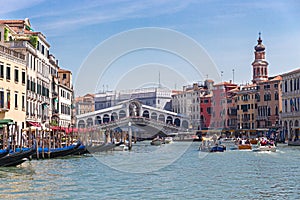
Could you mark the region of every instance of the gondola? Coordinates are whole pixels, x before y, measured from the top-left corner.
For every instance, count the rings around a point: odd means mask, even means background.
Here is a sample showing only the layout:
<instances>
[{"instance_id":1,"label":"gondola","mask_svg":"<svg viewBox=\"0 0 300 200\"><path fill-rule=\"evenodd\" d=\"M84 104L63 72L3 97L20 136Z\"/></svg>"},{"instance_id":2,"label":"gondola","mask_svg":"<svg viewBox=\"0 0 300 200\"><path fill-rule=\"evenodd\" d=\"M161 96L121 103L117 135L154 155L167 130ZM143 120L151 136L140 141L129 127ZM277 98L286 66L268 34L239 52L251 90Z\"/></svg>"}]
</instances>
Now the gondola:
<instances>
[{"instance_id":1,"label":"gondola","mask_svg":"<svg viewBox=\"0 0 300 200\"><path fill-rule=\"evenodd\" d=\"M4 156L8 155L10 150L8 149L2 149L4 150L0 150L0 158L4 157Z\"/></svg>"},{"instance_id":2,"label":"gondola","mask_svg":"<svg viewBox=\"0 0 300 200\"><path fill-rule=\"evenodd\" d=\"M80 146L82 144L79 142L78 141L76 145L73 145L60 148L50 148L50 151L49 148L44 148L44 149L40 147L36 150L35 154L32 155L32 158L35 159L48 159L62 157L74 154Z\"/></svg>"},{"instance_id":3,"label":"gondola","mask_svg":"<svg viewBox=\"0 0 300 200\"><path fill-rule=\"evenodd\" d=\"M5 156L0 158L0 167L5 167L16 166L23 163L24 162L28 159L30 158L30 156L34 154L35 150L34 146L33 148L20 149L19 151L15 151L15 152L10 151L8 155Z\"/></svg>"},{"instance_id":4,"label":"gondola","mask_svg":"<svg viewBox=\"0 0 300 200\"><path fill-rule=\"evenodd\" d=\"M120 143L106 143L99 145L95 146L91 146L87 147L87 151L90 153L102 152L111 150L116 147L121 145L122 144L124 143L122 142L118 142Z\"/></svg>"}]
</instances>

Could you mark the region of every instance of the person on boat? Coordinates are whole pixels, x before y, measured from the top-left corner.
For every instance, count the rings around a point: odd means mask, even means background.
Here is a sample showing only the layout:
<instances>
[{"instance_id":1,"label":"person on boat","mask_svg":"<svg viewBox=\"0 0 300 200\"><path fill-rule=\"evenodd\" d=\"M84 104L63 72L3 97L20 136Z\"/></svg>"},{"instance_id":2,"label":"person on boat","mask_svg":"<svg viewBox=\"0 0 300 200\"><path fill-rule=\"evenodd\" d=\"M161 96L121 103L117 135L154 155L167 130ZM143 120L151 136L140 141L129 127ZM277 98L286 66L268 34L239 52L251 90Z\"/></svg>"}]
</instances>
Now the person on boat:
<instances>
[{"instance_id":1,"label":"person on boat","mask_svg":"<svg viewBox=\"0 0 300 200\"><path fill-rule=\"evenodd\" d=\"M248 139L246 139L245 144L250 144L250 140Z\"/></svg>"}]
</instances>

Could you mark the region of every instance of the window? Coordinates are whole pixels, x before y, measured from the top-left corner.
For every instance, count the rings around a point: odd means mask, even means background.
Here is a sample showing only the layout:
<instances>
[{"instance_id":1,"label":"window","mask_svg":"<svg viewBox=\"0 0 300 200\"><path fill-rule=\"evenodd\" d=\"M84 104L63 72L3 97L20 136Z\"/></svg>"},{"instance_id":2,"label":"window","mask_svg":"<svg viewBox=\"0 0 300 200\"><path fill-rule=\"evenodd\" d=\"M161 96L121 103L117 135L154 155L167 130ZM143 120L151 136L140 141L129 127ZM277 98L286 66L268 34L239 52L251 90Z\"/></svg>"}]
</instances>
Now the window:
<instances>
[{"instance_id":1,"label":"window","mask_svg":"<svg viewBox=\"0 0 300 200\"><path fill-rule=\"evenodd\" d=\"M14 73L15 71L14 76L15 83L16 82L20 81L19 80L19 70L17 69L15 69Z\"/></svg>"},{"instance_id":2,"label":"window","mask_svg":"<svg viewBox=\"0 0 300 200\"><path fill-rule=\"evenodd\" d=\"M10 72L10 66L7 66L6 69L6 79L9 80L10 80L11 75Z\"/></svg>"},{"instance_id":3,"label":"window","mask_svg":"<svg viewBox=\"0 0 300 200\"><path fill-rule=\"evenodd\" d=\"M22 84L25 84L26 82L26 78L25 71L22 71Z\"/></svg>"},{"instance_id":4,"label":"window","mask_svg":"<svg viewBox=\"0 0 300 200\"><path fill-rule=\"evenodd\" d=\"M0 91L0 108L4 108L4 91Z\"/></svg>"},{"instance_id":5,"label":"window","mask_svg":"<svg viewBox=\"0 0 300 200\"><path fill-rule=\"evenodd\" d=\"M279 100L279 96L277 92L275 94L275 100Z\"/></svg>"},{"instance_id":6,"label":"window","mask_svg":"<svg viewBox=\"0 0 300 200\"><path fill-rule=\"evenodd\" d=\"M10 109L10 91L8 89L7 94L7 108Z\"/></svg>"},{"instance_id":7,"label":"window","mask_svg":"<svg viewBox=\"0 0 300 200\"><path fill-rule=\"evenodd\" d=\"M25 108L25 94L22 94L22 110L26 109Z\"/></svg>"},{"instance_id":8,"label":"window","mask_svg":"<svg viewBox=\"0 0 300 200\"><path fill-rule=\"evenodd\" d=\"M0 78L4 78L4 64L2 63L0 63Z\"/></svg>"},{"instance_id":9,"label":"window","mask_svg":"<svg viewBox=\"0 0 300 200\"><path fill-rule=\"evenodd\" d=\"M66 80L67 76L64 72L63 77L64 80L65 78Z\"/></svg>"},{"instance_id":10,"label":"window","mask_svg":"<svg viewBox=\"0 0 300 200\"><path fill-rule=\"evenodd\" d=\"M19 107L18 106L18 95L19 94L15 93L15 100L14 98L15 102L15 108Z\"/></svg>"}]
</instances>

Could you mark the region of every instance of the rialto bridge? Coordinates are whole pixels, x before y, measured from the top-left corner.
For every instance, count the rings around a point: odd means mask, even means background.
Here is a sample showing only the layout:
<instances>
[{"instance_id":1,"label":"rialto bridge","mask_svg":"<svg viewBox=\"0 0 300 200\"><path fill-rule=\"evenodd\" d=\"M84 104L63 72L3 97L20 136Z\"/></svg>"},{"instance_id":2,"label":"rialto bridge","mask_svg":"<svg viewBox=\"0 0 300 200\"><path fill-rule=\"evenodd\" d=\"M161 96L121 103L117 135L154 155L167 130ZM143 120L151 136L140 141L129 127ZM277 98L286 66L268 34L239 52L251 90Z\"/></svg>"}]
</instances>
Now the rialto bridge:
<instances>
[{"instance_id":1,"label":"rialto bridge","mask_svg":"<svg viewBox=\"0 0 300 200\"><path fill-rule=\"evenodd\" d=\"M159 131L166 133L170 132L185 131L189 128L189 122L188 118L176 113L164 110L141 104L138 100L129 100L128 101L124 101L115 106L100 110L88 113L77 115L77 127L79 128L98 127L102 129L110 129L127 127L131 125L149 132L153 133Z\"/></svg>"}]
</instances>

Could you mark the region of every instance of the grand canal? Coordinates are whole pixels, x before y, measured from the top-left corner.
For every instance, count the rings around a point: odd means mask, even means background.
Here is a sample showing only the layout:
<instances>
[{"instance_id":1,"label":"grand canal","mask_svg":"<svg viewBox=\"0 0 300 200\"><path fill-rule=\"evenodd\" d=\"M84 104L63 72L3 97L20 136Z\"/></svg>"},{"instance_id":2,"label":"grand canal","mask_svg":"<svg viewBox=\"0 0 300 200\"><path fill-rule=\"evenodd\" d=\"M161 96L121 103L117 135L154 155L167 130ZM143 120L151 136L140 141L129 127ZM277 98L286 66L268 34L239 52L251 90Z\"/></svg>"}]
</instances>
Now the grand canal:
<instances>
[{"instance_id":1,"label":"grand canal","mask_svg":"<svg viewBox=\"0 0 300 200\"><path fill-rule=\"evenodd\" d=\"M160 146L150 146L148 142L143 142L133 146L132 152L109 152L94 156L84 156L62 159L45 160L25 162L20 167L6 168L0 168L0 199L7 199L135 199L300 199L300 193L300 148L295 147L281 146L275 153L244 151L229 151L222 153L213 153L207 154L199 153L198 149L199 143L176 142L172 144Z\"/></svg>"}]
</instances>

